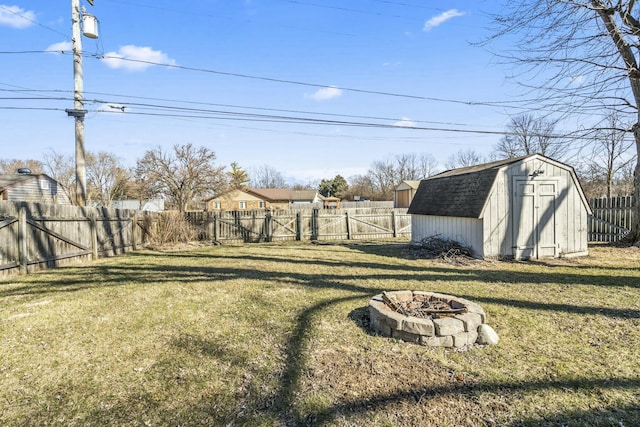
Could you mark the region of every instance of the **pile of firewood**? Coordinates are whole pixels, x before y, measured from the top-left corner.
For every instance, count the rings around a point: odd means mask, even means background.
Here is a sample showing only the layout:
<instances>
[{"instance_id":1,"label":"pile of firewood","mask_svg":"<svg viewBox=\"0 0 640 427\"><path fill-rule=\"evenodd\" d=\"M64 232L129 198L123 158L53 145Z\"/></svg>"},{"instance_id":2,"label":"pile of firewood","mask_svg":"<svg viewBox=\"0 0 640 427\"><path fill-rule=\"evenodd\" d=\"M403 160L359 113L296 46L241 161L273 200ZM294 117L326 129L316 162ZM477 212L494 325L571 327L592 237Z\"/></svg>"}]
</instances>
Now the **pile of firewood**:
<instances>
[{"instance_id":1,"label":"pile of firewood","mask_svg":"<svg viewBox=\"0 0 640 427\"><path fill-rule=\"evenodd\" d=\"M424 238L418 243L412 243L408 250L410 255L416 258L439 259L452 263L459 263L463 261L473 259L470 248L464 246L458 242L451 240L442 238L437 235Z\"/></svg>"},{"instance_id":2,"label":"pile of firewood","mask_svg":"<svg viewBox=\"0 0 640 427\"><path fill-rule=\"evenodd\" d=\"M453 309L447 302L433 298L418 300L414 299L406 301L400 301L393 295L383 291L382 298L386 305L394 311L403 315L421 318L436 318L445 315L450 315L465 312L466 308Z\"/></svg>"}]
</instances>

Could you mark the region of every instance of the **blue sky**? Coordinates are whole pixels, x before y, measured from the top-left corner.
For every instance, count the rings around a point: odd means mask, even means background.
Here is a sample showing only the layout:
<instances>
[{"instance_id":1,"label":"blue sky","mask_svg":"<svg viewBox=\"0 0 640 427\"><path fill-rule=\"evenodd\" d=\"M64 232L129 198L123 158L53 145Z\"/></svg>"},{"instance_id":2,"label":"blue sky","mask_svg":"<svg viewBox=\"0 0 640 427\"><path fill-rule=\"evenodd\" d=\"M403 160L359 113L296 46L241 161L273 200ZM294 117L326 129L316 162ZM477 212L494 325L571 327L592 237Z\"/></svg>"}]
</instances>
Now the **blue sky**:
<instances>
[{"instance_id":1,"label":"blue sky","mask_svg":"<svg viewBox=\"0 0 640 427\"><path fill-rule=\"evenodd\" d=\"M268 163L292 182L305 183L341 174L345 177L366 173L372 162L403 154L430 154L443 164L452 153L469 148L488 155L500 136L482 132L503 132L512 111L469 103L517 100L517 88L506 80L509 70L499 65L488 51L470 44L486 36L486 10L495 6L493 1L339 0L95 0L93 7L83 0L82 5L99 20L99 39L82 38L84 57L85 137L87 150L113 152L131 166L146 150L188 143L212 149L222 166L235 162L248 171ZM0 125L1 159L40 158L47 151L74 154L74 125L64 108L72 108L73 71L71 51L71 1L17 1L0 3Z\"/></svg>"}]
</instances>

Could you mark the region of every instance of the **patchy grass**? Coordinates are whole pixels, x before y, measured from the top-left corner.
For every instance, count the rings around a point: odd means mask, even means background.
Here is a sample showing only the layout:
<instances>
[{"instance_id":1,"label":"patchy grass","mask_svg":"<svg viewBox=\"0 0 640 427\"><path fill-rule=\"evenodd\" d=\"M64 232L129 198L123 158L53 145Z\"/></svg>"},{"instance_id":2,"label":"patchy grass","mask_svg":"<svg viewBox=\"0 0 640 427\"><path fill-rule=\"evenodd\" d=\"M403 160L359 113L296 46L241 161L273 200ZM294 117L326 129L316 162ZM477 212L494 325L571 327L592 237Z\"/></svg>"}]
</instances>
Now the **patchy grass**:
<instances>
[{"instance_id":1,"label":"patchy grass","mask_svg":"<svg viewBox=\"0 0 640 427\"><path fill-rule=\"evenodd\" d=\"M314 244L293 243L206 247L182 251L145 251L0 282L0 425L164 425L224 425L269 426L294 425L379 426L628 426L640 425L640 249L594 247L587 258L533 262L475 262L468 265L450 265L434 260L404 258L403 243ZM473 348L463 351L427 348L378 336L369 331L366 306L371 296L383 290L430 290L465 297L482 305L501 340L498 346Z\"/></svg>"}]
</instances>

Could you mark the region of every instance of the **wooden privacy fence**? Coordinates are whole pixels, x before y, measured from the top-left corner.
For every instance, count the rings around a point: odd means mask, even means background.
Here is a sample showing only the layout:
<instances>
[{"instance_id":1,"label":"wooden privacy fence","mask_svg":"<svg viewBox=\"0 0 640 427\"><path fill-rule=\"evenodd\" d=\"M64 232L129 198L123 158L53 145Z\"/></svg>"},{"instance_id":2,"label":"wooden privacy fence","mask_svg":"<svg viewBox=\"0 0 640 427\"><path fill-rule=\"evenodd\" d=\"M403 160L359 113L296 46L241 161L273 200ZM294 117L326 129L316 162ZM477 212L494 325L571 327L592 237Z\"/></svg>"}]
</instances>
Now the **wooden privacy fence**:
<instances>
[{"instance_id":1,"label":"wooden privacy fence","mask_svg":"<svg viewBox=\"0 0 640 427\"><path fill-rule=\"evenodd\" d=\"M62 265L72 262L119 254L135 248L140 240L136 237L141 234L135 226L137 215L135 211L100 208L83 208L72 206L0 201L0 276L10 276L19 273L25 274L30 272Z\"/></svg>"},{"instance_id":2,"label":"wooden privacy fence","mask_svg":"<svg viewBox=\"0 0 640 427\"><path fill-rule=\"evenodd\" d=\"M589 217L588 242L616 242L622 239L630 230L634 214L633 209L635 202L633 196L619 196L621 197L603 198L598 198L589 200L593 215Z\"/></svg>"},{"instance_id":3,"label":"wooden privacy fence","mask_svg":"<svg viewBox=\"0 0 640 427\"><path fill-rule=\"evenodd\" d=\"M189 222L197 228L202 240L254 242L287 240L331 240L411 237L411 218L405 209L381 208L323 210L315 208L304 210L244 211L216 212L188 212L187 217Z\"/></svg>"}]
</instances>

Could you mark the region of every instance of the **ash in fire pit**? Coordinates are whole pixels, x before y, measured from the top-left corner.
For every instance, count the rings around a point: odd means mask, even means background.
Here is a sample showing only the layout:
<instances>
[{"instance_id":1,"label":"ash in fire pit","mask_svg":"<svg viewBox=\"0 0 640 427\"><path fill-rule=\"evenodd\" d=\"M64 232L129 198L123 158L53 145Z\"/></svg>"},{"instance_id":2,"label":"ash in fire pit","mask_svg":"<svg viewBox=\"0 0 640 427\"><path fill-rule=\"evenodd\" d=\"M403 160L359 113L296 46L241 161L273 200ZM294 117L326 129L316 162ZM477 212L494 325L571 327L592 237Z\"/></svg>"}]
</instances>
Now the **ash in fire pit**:
<instances>
[{"instance_id":1,"label":"ash in fire pit","mask_svg":"<svg viewBox=\"0 0 640 427\"><path fill-rule=\"evenodd\" d=\"M428 292L412 291L395 291L381 293L370 300L369 307L371 327L384 335L429 346L455 347L459 348L476 343L481 344L497 344L498 337L494 330L486 323L486 316L482 307L470 301L449 295Z\"/></svg>"}]
</instances>

